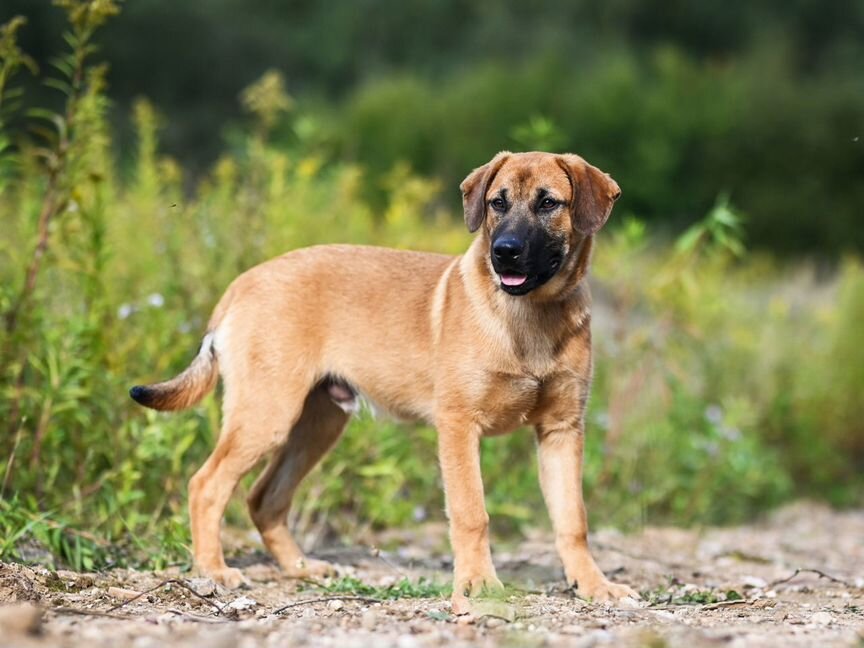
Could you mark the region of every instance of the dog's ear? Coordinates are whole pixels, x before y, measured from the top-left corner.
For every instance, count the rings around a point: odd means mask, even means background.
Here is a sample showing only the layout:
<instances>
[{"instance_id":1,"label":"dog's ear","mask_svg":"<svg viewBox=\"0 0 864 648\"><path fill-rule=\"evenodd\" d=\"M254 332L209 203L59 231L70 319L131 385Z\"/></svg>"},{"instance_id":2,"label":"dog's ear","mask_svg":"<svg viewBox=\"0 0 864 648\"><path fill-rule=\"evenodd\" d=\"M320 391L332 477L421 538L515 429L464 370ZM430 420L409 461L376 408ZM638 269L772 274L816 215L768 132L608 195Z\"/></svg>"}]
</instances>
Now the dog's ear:
<instances>
[{"instance_id":1,"label":"dog's ear","mask_svg":"<svg viewBox=\"0 0 864 648\"><path fill-rule=\"evenodd\" d=\"M558 162L570 179L573 195L571 209L573 228L586 236L593 235L605 224L611 212L613 204L621 196L621 191L617 183L608 175L575 154L558 155Z\"/></svg>"},{"instance_id":2,"label":"dog's ear","mask_svg":"<svg viewBox=\"0 0 864 648\"><path fill-rule=\"evenodd\" d=\"M492 181L510 154L506 151L501 151L491 161L471 172L460 185L463 200L464 218L469 231L473 233L479 229L485 217L486 211L486 194Z\"/></svg>"}]
</instances>

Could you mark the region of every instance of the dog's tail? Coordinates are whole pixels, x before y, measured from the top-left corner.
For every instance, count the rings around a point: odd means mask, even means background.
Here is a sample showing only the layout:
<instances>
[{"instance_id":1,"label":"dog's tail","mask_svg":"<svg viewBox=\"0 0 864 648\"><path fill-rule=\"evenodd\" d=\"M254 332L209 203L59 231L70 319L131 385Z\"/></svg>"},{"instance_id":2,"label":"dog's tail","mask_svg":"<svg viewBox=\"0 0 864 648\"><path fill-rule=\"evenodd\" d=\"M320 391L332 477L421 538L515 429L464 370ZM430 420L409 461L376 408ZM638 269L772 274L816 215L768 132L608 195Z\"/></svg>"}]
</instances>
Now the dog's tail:
<instances>
[{"instance_id":1,"label":"dog's tail","mask_svg":"<svg viewBox=\"0 0 864 648\"><path fill-rule=\"evenodd\" d=\"M213 343L213 332L208 332L203 339L198 353L188 368L170 380L150 385L132 387L129 392L132 399L145 406L156 410L167 411L181 410L192 406L199 402L204 396L215 388L219 376L217 359Z\"/></svg>"},{"instance_id":2,"label":"dog's tail","mask_svg":"<svg viewBox=\"0 0 864 648\"><path fill-rule=\"evenodd\" d=\"M235 289L232 284L222 297L213 312L199 350L189 367L171 380L150 385L136 386L132 387L129 393L132 399L145 406L156 410L167 411L181 410L195 405L216 387L219 376L217 354L215 346L216 329L223 325L234 298Z\"/></svg>"}]
</instances>

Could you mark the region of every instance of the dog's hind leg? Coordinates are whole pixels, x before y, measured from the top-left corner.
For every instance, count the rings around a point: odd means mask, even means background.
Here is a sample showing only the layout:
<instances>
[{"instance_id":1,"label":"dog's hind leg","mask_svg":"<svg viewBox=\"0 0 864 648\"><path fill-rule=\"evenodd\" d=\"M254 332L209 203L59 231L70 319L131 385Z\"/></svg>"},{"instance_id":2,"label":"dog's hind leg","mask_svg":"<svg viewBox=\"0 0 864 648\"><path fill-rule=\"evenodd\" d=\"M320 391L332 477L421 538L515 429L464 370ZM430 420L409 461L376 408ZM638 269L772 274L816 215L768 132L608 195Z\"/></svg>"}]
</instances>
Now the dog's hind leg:
<instances>
[{"instance_id":1,"label":"dog's hind leg","mask_svg":"<svg viewBox=\"0 0 864 648\"><path fill-rule=\"evenodd\" d=\"M296 489L303 479L335 443L340 436L350 416L334 400L326 385L318 385L306 398L302 414L282 447L278 449L265 470L257 480L248 499L250 514L267 546L289 577L304 578L324 575L332 571L332 567L326 562L306 558L289 531L287 524L287 515Z\"/></svg>"},{"instance_id":2,"label":"dog's hind leg","mask_svg":"<svg viewBox=\"0 0 864 648\"><path fill-rule=\"evenodd\" d=\"M309 387L297 380L289 389L283 391L278 398L261 398L268 390L260 385L244 385L240 394L226 392L225 412L221 435L214 451L189 483L189 505L195 565L205 574L228 587L237 587L246 581L238 569L228 567L225 562L220 539L220 523L226 506L240 479L247 473L265 456L284 443L290 431L301 416L304 398Z\"/></svg>"}]
</instances>

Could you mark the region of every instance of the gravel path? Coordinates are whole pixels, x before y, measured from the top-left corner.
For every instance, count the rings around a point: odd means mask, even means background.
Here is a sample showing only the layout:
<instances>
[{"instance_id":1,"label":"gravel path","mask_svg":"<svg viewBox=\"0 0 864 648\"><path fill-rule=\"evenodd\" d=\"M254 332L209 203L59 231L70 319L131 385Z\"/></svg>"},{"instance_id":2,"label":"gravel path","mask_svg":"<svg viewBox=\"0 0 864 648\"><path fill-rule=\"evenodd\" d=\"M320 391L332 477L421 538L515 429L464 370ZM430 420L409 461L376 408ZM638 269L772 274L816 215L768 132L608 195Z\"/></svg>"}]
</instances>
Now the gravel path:
<instances>
[{"instance_id":1,"label":"gravel path","mask_svg":"<svg viewBox=\"0 0 864 648\"><path fill-rule=\"evenodd\" d=\"M398 647L447 646L686 646L864 646L864 511L836 512L812 504L800 504L778 511L762 524L700 531L653 527L629 536L602 530L592 538L599 564L607 573L641 591L647 600L636 606L603 606L583 602L564 589L549 533L536 531L518 545L494 547L500 577L515 590L504 600L478 602L474 614L454 618L445 597L378 600L383 589L407 577L415 585L422 578L442 584L449 580L445 531L439 524L381 536L380 545L394 550L378 553L367 548L322 550L315 554L341 564L342 573L378 590L334 592L334 583L318 585L283 580L261 552L245 550L239 560L253 584L251 590L228 592L208 581L169 571L158 573L119 570L90 575L0 562L0 646L67 646L106 647L207 646L215 648L266 646Z\"/></svg>"}]
</instances>

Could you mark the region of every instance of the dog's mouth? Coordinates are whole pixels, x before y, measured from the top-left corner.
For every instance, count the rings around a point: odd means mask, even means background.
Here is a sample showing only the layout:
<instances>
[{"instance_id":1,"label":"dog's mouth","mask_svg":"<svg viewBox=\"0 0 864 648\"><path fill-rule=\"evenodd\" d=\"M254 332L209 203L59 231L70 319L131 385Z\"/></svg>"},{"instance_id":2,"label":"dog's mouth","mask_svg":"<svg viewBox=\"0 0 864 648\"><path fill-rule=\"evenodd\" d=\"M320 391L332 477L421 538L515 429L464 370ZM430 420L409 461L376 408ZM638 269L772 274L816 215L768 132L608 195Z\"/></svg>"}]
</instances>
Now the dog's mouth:
<instances>
[{"instance_id":1,"label":"dog's mouth","mask_svg":"<svg viewBox=\"0 0 864 648\"><path fill-rule=\"evenodd\" d=\"M539 272L527 272L523 269L505 268L495 268L501 290L512 296L520 296L525 295L547 282L560 268L562 260L559 255L550 260L543 270Z\"/></svg>"},{"instance_id":2,"label":"dog's mouth","mask_svg":"<svg viewBox=\"0 0 864 648\"><path fill-rule=\"evenodd\" d=\"M515 296L519 296L526 295L542 283L537 275L518 273L511 271L498 273L501 290L510 295Z\"/></svg>"},{"instance_id":3,"label":"dog's mouth","mask_svg":"<svg viewBox=\"0 0 864 648\"><path fill-rule=\"evenodd\" d=\"M503 286L512 287L517 287L523 285L528 280L528 276L524 274L501 274L500 279Z\"/></svg>"}]
</instances>

